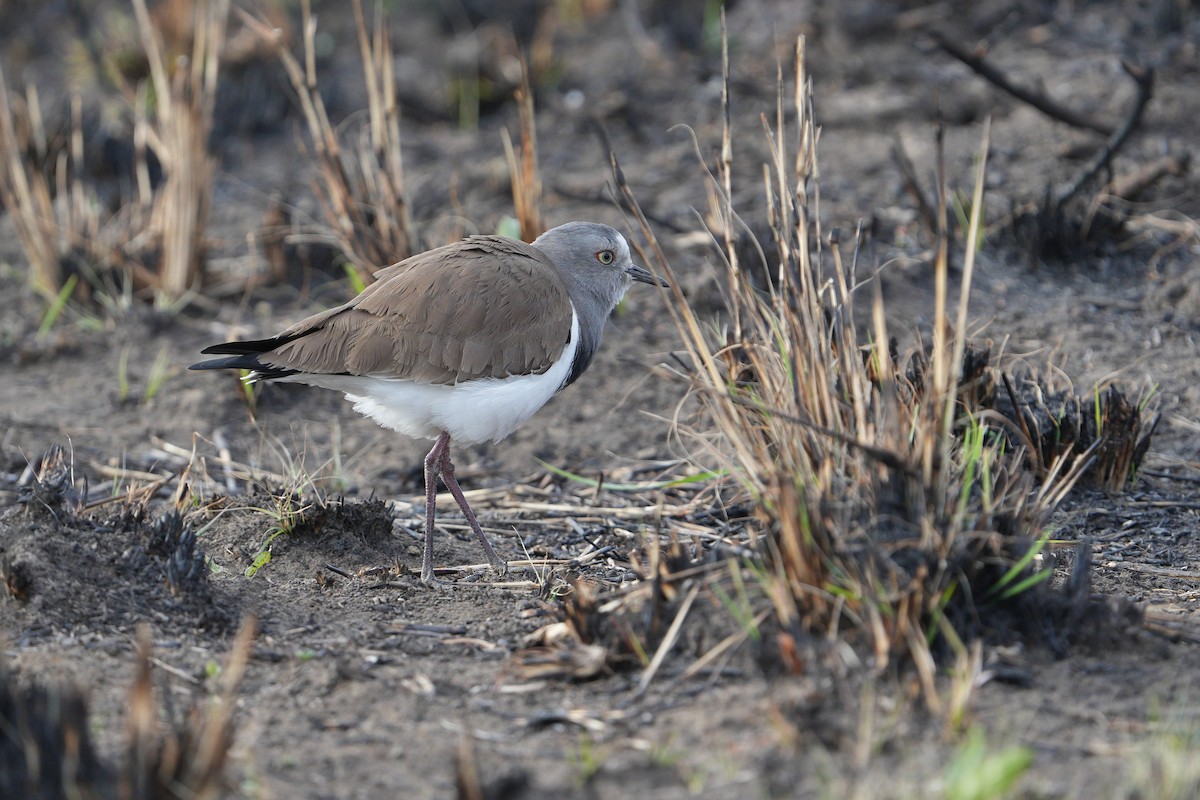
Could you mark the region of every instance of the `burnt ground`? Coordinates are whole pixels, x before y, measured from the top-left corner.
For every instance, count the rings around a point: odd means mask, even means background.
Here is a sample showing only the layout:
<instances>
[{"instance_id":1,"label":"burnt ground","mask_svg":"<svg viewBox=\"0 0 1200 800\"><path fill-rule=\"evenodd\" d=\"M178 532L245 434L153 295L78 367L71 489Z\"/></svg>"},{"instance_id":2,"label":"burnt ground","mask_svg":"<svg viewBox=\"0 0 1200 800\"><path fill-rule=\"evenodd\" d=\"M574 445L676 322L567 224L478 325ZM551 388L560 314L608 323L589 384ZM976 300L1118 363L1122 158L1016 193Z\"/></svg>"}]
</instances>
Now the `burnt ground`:
<instances>
[{"instance_id":1,"label":"burnt ground","mask_svg":"<svg viewBox=\"0 0 1200 800\"><path fill-rule=\"evenodd\" d=\"M634 582L629 562L657 531L673 530L668 509L702 497L703 489L601 492L547 475L536 459L611 482L682 473L697 444L671 432L687 388L657 369L679 344L656 292L632 290L589 373L505 443L457 451L458 474L503 556L558 559L503 582L468 570L447 572L450 586L431 591L418 583L422 445L378 429L329 391L269 386L251 416L232 376L186 373L202 346L244 334L266 334L350 291L344 281L222 292L230 276L265 267L253 237L277 197L301 227L320 218L294 121L275 103L254 103L255 115L224 117L211 236L212 289L179 314L138 307L114 317L73 307L46 337L36 336L46 307L29 285L10 221L0 220L0 554L21 569L0 601L0 630L15 679L84 689L101 758L119 761L138 623L151 625L158 691L177 708L208 699L241 617L253 613L261 628L236 697L236 737L228 770L232 796L327 798L448 795L455 788L456 754L466 740L495 796L938 797L961 741L921 708L904 673L873 682L825 668L788 676L765 667L751 643L687 680L683 671L738 626L721 603L698 603L680 643L643 693L638 669L610 669L582 681L537 673L514 658L524 638L554 619L563 578L579 576L610 587ZM1140 605L1149 622L1077 642L1063 655L1012 641L985 647L986 673L968 714L996 750L1020 743L1034 756L1017 792L1026 797L1129 797L1141 771L1196 742L1200 655L1196 639L1200 440L1200 242L1194 177L1166 175L1121 208L1129 217L1122 229L1036 255L1002 230L1006 217L1072 177L1103 137L1058 123L992 87L931 43L934 29L970 48L986 38L996 66L1061 103L1116 125L1135 95L1118 59L1157 67L1156 97L1113 169L1120 176L1193 148L1200 107L1200 12L1189 2L824 4L740 1L729 12L736 205L747 220L761 220L762 114L773 115L777 63L788 73L795 36L805 34L820 124L821 225L869 231L862 264L879 267L893 330L927 331L932 310L931 244L891 151L898 138L929 189L938 109L945 119L950 186L968 193L983 117L993 116L987 207L992 228L971 298L973 332L1013 359L1060 368L1082 393L1112 376L1133 390L1153 384L1162 417L1146 466L1126 493L1075 492L1055 519L1065 564L1074 540L1091 537L1094 592ZM697 232L708 199L696 149L710 162L720 141L720 57L696 3L669 14L644 13L640 29L624 11L560 22L536 104L547 223L583 218L624 225L606 194L610 143L696 306L716 315L717 258ZM512 211L500 129L518 125L512 102L483 102L477 127L462 126L449 87L462 62L491 61L489 25L419 6L394 13L393 31L409 194L425 246L495 227ZM51 108L80 70L55 5L15 11L1 52L9 86L38 81ZM331 6L320 15L328 46L320 68L339 116L364 107L350 16ZM209 558L207 576L186 575L191 550L153 531L190 461L197 548ZM28 498L29 467L54 443L66 449L65 498ZM438 565L476 564L481 554L451 507L435 551ZM244 574L286 510L300 524L272 542L272 559L250 578ZM149 485L166 476L143 511L118 499L128 488ZM170 366L160 391L143 397L159 352ZM219 451L226 447L237 468L226 499ZM604 557L567 562L604 547Z\"/></svg>"}]
</instances>

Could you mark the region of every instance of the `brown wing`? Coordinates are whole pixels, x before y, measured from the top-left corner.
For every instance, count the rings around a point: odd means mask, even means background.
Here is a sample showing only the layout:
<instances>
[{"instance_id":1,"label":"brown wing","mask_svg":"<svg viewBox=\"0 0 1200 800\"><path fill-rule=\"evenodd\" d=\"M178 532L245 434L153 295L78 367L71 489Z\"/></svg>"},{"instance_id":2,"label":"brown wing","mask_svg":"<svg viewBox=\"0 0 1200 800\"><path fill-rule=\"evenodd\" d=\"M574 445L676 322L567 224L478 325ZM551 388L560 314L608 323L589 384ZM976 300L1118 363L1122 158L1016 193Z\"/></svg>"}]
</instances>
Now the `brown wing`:
<instances>
[{"instance_id":1,"label":"brown wing","mask_svg":"<svg viewBox=\"0 0 1200 800\"><path fill-rule=\"evenodd\" d=\"M375 282L347 304L310 317L289 328L280 338L289 340L258 358L273 367L313 373L393 376L423 383L448 384L473 379L545 372L561 353L570 337L572 311L569 296L556 267L540 251L524 243L494 236L473 236L465 241L423 253L380 271Z\"/></svg>"}]
</instances>

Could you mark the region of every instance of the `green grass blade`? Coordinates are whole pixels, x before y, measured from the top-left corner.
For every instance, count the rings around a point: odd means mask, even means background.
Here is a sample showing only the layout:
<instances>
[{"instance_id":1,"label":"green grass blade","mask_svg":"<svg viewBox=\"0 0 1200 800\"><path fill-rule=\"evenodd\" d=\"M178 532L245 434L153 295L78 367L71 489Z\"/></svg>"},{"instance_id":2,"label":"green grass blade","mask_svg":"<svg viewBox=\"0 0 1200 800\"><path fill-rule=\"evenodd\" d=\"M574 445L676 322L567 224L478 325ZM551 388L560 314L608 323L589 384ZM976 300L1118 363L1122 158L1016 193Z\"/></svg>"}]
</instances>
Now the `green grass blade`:
<instances>
[{"instance_id":1,"label":"green grass blade","mask_svg":"<svg viewBox=\"0 0 1200 800\"><path fill-rule=\"evenodd\" d=\"M345 261L343 264L343 268L352 289L355 295L359 294L366 288L366 284L351 262Z\"/></svg>"},{"instance_id":2,"label":"green grass blade","mask_svg":"<svg viewBox=\"0 0 1200 800\"><path fill-rule=\"evenodd\" d=\"M272 557L269 550L262 550L255 558L251 565L248 566L244 572L245 577L252 578L260 569L264 567L270 562Z\"/></svg>"},{"instance_id":3,"label":"green grass blade","mask_svg":"<svg viewBox=\"0 0 1200 800\"><path fill-rule=\"evenodd\" d=\"M1021 574L1044 548L1050 537L1048 530L1035 543L1017 562L1012 565L1001 579L988 590L987 595L994 596L998 594L1002 597L1007 598L1018 592L1012 590L1001 592ZM1028 577L1016 585L1028 588L1041 580L1030 582ZM1049 570L1044 572L1036 574L1049 574Z\"/></svg>"},{"instance_id":4,"label":"green grass blade","mask_svg":"<svg viewBox=\"0 0 1200 800\"><path fill-rule=\"evenodd\" d=\"M48 308L37 331L37 338L44 339L52 328L64 309L78 282L78 275L72 274L67 279Z\"/></svg>"},{"instance_id":5,"label":"green grass blade","mask_svg":"<svg viewBox=\"0 0 1200 800\"><path fill-rule=\"evenodd\" d=\"M1028 576L1024 579L1003 591L1000 595L1000 599L1009 599L1016 596L1049 578L1052 574L1052 570L1045 569Z\"/></svg>"}]
</instances>

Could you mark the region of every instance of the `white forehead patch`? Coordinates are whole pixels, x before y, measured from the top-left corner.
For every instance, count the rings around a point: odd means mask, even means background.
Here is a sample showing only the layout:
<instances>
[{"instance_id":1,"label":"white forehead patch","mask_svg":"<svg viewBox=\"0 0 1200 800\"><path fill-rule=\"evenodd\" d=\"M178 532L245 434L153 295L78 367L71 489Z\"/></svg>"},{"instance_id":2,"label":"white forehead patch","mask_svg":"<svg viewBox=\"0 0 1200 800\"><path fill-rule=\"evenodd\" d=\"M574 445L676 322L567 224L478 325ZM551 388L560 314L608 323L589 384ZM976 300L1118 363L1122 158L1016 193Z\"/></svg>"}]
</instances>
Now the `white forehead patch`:
<instances>
[{"instance_id":1,"label":"white forehead patch","mask_svg":"<svg viewBox=\"0 0 1200 800\"><path fill-rule=\"evenodd\" d=\"M620 252L620 257L616 260L619 262L625 260L631 260L631 251L626 239L620 232L616 232L616 235Z\"/></svg>"}]
</instances>

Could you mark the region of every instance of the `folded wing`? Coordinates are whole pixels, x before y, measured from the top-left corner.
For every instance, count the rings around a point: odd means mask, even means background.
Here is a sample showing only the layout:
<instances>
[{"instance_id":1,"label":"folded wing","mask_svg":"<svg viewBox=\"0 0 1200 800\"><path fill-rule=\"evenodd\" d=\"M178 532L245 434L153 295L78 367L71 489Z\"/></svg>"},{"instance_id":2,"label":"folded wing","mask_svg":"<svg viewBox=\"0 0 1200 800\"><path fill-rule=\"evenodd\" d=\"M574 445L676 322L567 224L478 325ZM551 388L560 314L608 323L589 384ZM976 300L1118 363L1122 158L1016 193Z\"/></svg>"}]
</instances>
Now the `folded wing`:
<instances>
[{"instance_id":1,"label":"folded wing","mask_svg":"<svg viewBox=\"0 0 1200 800\"><path fill-rule=\"evenodd\" d=\"M230 356L199 363L194 368L236 368L256 370L263 379L277 378L300 373L370 375L434 384L450 384L489 377L497 378L545 372L562 352L570 337L572 310L569 296L556 267L537 248L501 237L475 236L456 244L423 253L380 271L375 282L350 302L306 318L271 339L225 343L202 352Z\"/></svg>"}]
</instances>

